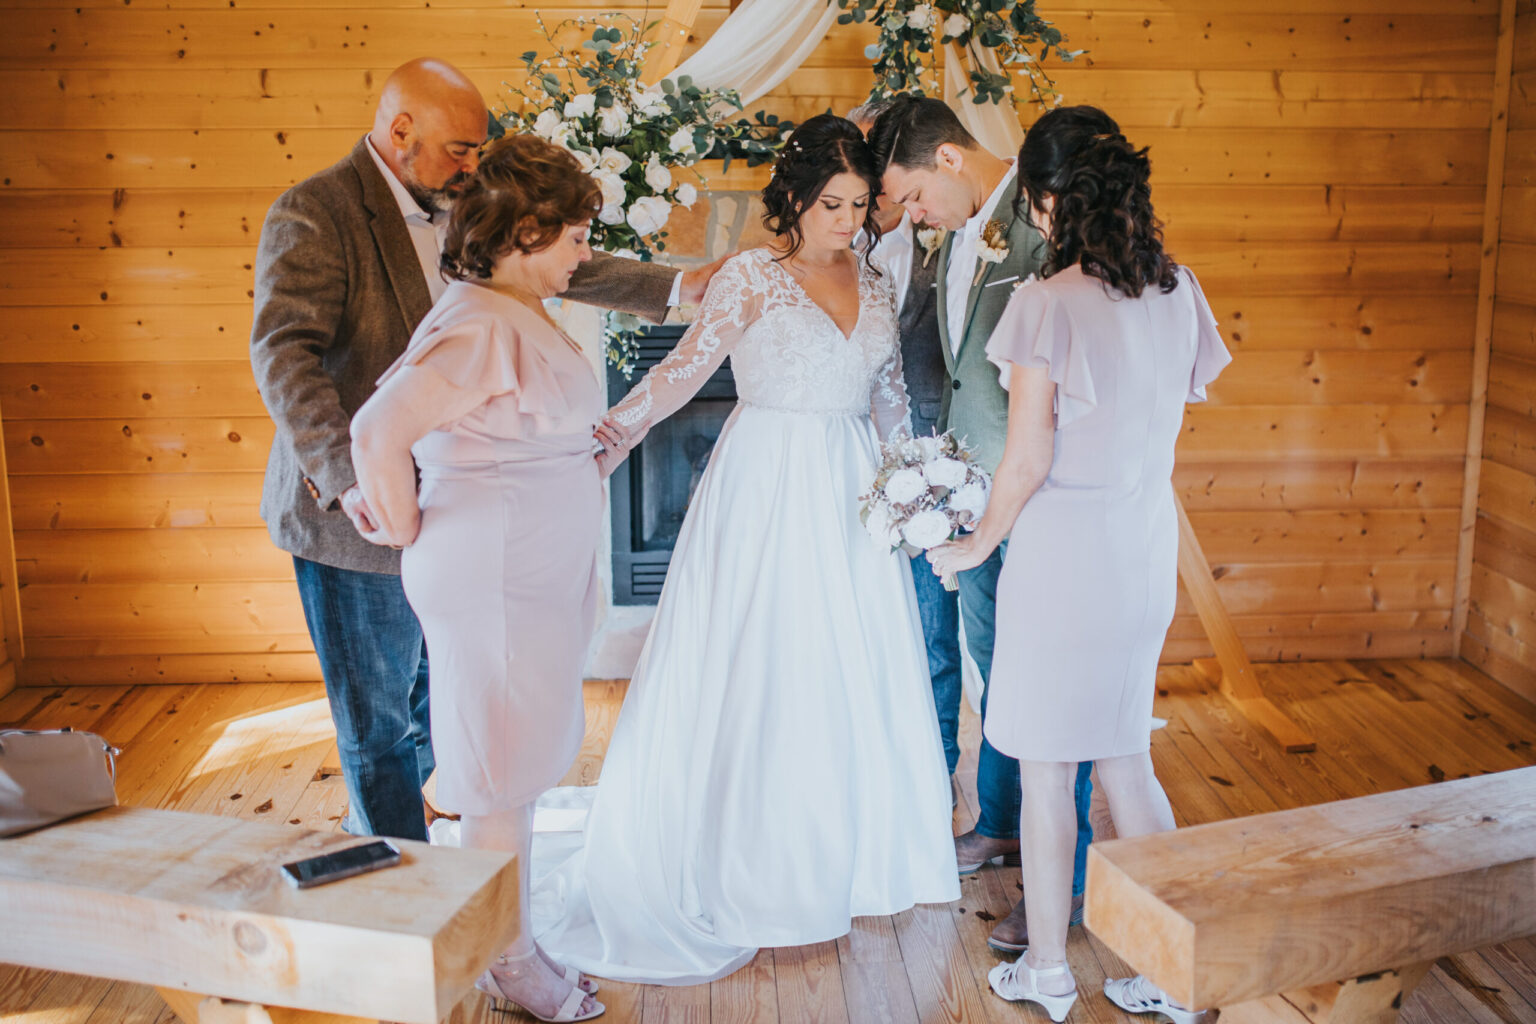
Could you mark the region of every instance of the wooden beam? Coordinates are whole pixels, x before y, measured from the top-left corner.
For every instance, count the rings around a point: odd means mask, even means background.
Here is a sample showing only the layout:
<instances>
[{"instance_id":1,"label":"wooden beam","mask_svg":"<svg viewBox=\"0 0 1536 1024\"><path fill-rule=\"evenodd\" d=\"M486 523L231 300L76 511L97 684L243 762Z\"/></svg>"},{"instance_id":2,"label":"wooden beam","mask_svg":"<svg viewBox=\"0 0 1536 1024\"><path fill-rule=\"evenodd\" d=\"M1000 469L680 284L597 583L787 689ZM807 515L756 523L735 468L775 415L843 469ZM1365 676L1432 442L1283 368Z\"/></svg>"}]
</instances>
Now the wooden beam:
<instances>
[{"instance_id":1,"label":"wooden beam","mask_svg":"<svg viewBox=\"0 0 1536 1024\"><path fill-rule=\"evenodd\" d=\"M1222 1007L1410 965L1536 933L1536 802L1536 766L1096 844L1089 849L1086 924L1095 935L1137 970L1186 1006Z\"/></svg>"},{"instance_id":2,"label":"wooden beam","mask_svg":"<svg viewBox=\"0 0 1536 1024\"><path fill-rule=\"evenodd\" d=\"M690 37L691 31L700 11L702 0L670 0L660 25L658 43L646 59L646 76L653 82L658 82L670 75L681 61L683 51Z\"/></svg>"},{"instance_id":3,"label":"wooden beam","mask_svg":"<svg viewBox=\"0 0 1536 1024\"><path fill-rule=\"evenodd\" d=\"M1216 653L1216 658L1198 660L1194 665L1219 686L1220 692L1247 717L1268 732L1291 754L1316 750L1315 740L1292 721L1266 697L1256 677L1235 627L1217 591L1211 570L1181 501L1175 496L1179 527L1179 572L1202 625Z\"/></svg>"},{"instance_id":4,"label":"wooden beam","mask_svg":"<svg viewBox=\"0 0 1536 1024\"><path fill-rule=\"evenodd\" d=\"M377 1018L367 1018L227 1001L213 997L167 988L156 989L166 1003L185 1024L379 1024Z\"/></svg>"},{"instance_id":5,"label":"wooden beam","mask_svg":"<svg viewBox=\"0 0 1536 1024\"><path fill-rule=\"evenodd\" d=\"M1517 0L1501 0L1494 80L1483 224L1471 391L1469 399L1469 410L1452 624L1453 650L1460 653L1468 615L1479 495L1499 249L1505 162L1507 141Z\"/></svg>"},{"instance_id":6,"label":"wooden beam","mask_svg":"<svg viewBox=\"0 0 1536 1024\"><path fill-rule=\"evenodd\" d=\"M9 668L8 674L0 675L0 697L14 687L19 668L25 654L11 502L9 476L3 441L3 415L0 415L0 627L3 631L4 656Z\"/></svg>"},{"instance_id":7,"label":"wooden beam","mask_svg":"<svg viewBox=\"0 0 1536 1024\"><path fill-rule=\"evenodd\" d=\"M1433 965L1433 961L1424 961L1404 967L1372 973L1348 981L1324 984L1225 1007L1221 1009L1220 1020L1225 1024L1392 1024L1398 1020L1400 1007Z\"/></svg>"}]
</instances>

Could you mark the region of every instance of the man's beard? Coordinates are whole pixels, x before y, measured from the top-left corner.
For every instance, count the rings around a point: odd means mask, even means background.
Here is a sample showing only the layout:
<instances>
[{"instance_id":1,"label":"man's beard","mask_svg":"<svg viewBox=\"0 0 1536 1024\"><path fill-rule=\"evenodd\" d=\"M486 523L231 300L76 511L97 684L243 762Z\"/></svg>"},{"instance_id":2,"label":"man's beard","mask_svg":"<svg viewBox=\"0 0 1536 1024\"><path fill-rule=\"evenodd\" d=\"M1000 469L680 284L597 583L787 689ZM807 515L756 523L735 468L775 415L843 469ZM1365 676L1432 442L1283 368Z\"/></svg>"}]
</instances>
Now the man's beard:
<instances>
[{"instance_id":1,"label":"man's beard","mask_svg":"<svg viewBox=\"0 0 1536 1024\"><path fill-rule=\"evenodd\" d=\"M416 142L408 151L402 161L403 182L409 194L428 213L440 212L451 213L459 189L471 179L472 175L462 170L456 173L439 187L433 188L423 185L414 171L414 164L421 150L421 142Z\"/></svg>"}]
</instances>

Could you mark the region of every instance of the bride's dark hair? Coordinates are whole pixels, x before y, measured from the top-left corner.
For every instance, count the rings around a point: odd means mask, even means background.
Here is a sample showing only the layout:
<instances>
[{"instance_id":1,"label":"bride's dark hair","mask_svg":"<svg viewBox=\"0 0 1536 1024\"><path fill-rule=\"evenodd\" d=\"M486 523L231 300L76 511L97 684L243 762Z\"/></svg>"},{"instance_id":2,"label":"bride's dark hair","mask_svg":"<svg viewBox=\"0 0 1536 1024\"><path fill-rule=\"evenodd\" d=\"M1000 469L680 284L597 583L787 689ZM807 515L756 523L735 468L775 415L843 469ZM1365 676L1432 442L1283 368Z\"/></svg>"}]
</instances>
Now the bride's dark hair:
<instances>
[{"instance_id":1,"label":"bride's dark hair","mask_svg":"<svg viewBox=\"0 0 1536 1024\"><path fill-rule=\"evenodd\" d=\"M1086 105L1058 108L1044 114L1030 129L1019 152L1016 214L1043 212L1045 196L1054 199L1043 278L1080 263L1083 272L1133 298L1154 284L1165 294L1177 287L1177 264L1164 250L1161 221L1155 215L1151 200L1148 148L1134 149L1111 117L1100 109Z\"/></svg>"},{"instance_id":2,"label":"bride's dark hair","mask_svg":"<svg viewBox=\"0 0 1536 1024\"><path fill-rule=\"evenodd\" d=\"M875 218L875 201L881 187L873 155L858 127L846 119L828 113L812 117L796 128L781 151L770 181L762 192L764 226L788 241L788 251L782 259L794 255L804 243L799 221L804 211L819 198L827 183L838 174L851 173L861 178L870 188L863 226L865 240L864 255L868 262L880 234Z\"/></svg>"}]
</instances>

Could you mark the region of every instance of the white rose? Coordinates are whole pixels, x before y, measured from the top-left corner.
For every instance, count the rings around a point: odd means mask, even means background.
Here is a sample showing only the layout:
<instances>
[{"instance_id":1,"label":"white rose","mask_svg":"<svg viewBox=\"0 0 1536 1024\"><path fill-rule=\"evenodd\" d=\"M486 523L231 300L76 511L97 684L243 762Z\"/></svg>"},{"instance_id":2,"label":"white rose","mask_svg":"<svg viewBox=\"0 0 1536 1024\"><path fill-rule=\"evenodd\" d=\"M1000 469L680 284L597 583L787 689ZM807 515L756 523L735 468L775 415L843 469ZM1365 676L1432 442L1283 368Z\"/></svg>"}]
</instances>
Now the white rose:
<instances>
[{"instance_id":1,"label":"white rose","mask_svg":"<svg viewBox=\"0 0 1536 1024\"><path fill-rule=\"evenodd\" d=\"M592 175L599 185L605 206L621 205L626 197L626 188L623 179L616 173L610 170L601 168L595 171Z\"/></svg>"},{"instance_id":2,"label":"white rose","mask_svg":"<svg viewBox=\"0 0 1536 1024\"><path fill-rule=\"evenodd\" d=\"M944 27L944 34L953 38L959 37L970 28L971 23L968 17L960 13L955 13L945 20Z\"/></svg>"},{"instance_id":3,"label":"white rose","mask_svg":"<svg viewBox=\"0 0 1536 1024\"><path fill-rule=\"evenodd\" d=\"M552 139L562 123L560 113L551 108L540 112L533 125L533 131L538 135L547 139Z\"/></svg>"},{"instance_id":4,"label":"white rose","mask_svg":"<svg viewBox=\"0 0 1536 1024\"><path fill-rule=\"evenodd\" d=\"M969 513L977 520L984 514L988 500L988 491L984 483L977 481L966 484L954 490L948 497L947 503L949 508L957 512Z\"/></svg>"},{"instance_id":5,"label":"white rose","mask_svg":"<svg viewBox=\"0 0 1536 1024\"><path fill-rule=\"evenodd\" d=\"M588 150L581 148L572 148L570 151L576 159L581 167L582 171L589 174L598 168L598 163L594 156Z\"/></svg>"},{"instance_id":6,"label":"white rose","mask_svg":"<svg viewBox=\"0 0 1536 1024\"><path fill-rule=\"evenodd\" d=\"M617 175L621 175L630 168L633 162L630 157L618 150L611 147L604 147L598 155L598 166Z\"/></svg>"},{"instance_id":7,"label":"white rose","mask_svg":"<svg viewBox=\"0 0 1536 1024\"><path fill-rule=\"evenodd\" d=\"M687 127L681 127L668 140L668 148L675 153L690 154L696 152L692 133Z\"/></svg>"},{"instance_id":8,"label":"white rose","mask_svg":"<svg viewBox=\"0 0 1536 1024\"><path fill-rule=\"evenodd\" d=\"M964 463L956 459L940 458L923 466L923 474L932 485L954 489L965 483L969 471Z\"/></svg>"},{"instance_id":9,"label":"white rose","mask_svg":"<svg viewBox=\"0 0 1536 1024\"><path fill-rule=\"evenodd\" d=\"M615 226L625 222L625 212L623 206L618 203L605 205L599 214L599 220L606 225Z\"/></svg>"},{"instance_id":10,"label":"white rose","mask_svg":"<svg viewBox=\"0 0 1536 1024\"><path fill-rule=\"evenodd\" d=\"M602 134L610 137L619 138L626 135L630 126L629 117L622 105L617 103L602 110L599 116L599 127Z\"/></svg>"},{"instance_id":11,"label":"white rose","mask_svg":"<svg viewBox=\"0 0 1536 1024\"><path fill-rule=\"evenodd\" d=\"M597 107L594 94L580 94L565 104L563 112L566 118L573 118L592 115Z\"/></svg>"},{"instance_id":12,"label":"white rose","mask_svg":"<svg viewBox=\"0 0 1536 1024\"><path fill-rule=\"evenodd\" d=\"M917 458L922 462L927 463L939 458L942 453L942 447L939 438L933 435L929 435L915 439L914 443L917 450Z\"/></svg>"},{"instance_id":13,"label":"white rose","mask_svg":"<svg viewBox=\"0 0 1536 1024\"><path fill-rule=\"evenodd\" d=\"M913 546L926 550L934 547L948 540L953 532L948 518L944 513L937 510L926 510L912 517L902 531L903 538Z\"/></svg>"},{"instance_id":14,"label":"white rose","mask_svg":"<svg viewBox=\"0 0 1536 1024\"><path fill-rule=\"evenodd\" d=\"M649 235L659 231L666 225L670 212L670 203L659 197L649 196L639 198L631 205L626 217L627 222L640 236Z\"/></svg>"},{"instance_id":15,"label":"white rose","mask_svg":"<svg viewBox=\"0 0 1536 1024\"><path fill-rule=\"evenodd\" d=\"M577 126L569 121L563 121L550 137L550 141L573 151L576 147Z\"/></svg>"},{"instance_id":16,"label":"white rose","mask_svg":"<svg viewBox=\"0 0 1536 1024\"><path fill-rule=\"evenodd\" d=\"M885 506L876 504L871 508L864 524L866 531L875 542L893 548L897 547L901 542L901 535L891 520L889 511Z\"/></svg>"},{"instance_id":17,"label":"white rose","mask_svg":"<svg viewBox=\"0 0 1536 1024\"><path fill-rule=\"evenodd\" d=\"M645 117L656 117L666 113L668 108L664 94L658 89L648 89L637 97L636 110Z\"/></svg>"},{"instance_id":18,"label":"white rose","mask_svg":"<svg viewBox=\"0 0 1536 1024\"><path fill-rule=\"evenodd\" d=\"M929 485L920 472L909 469L895 471L887 481L884 492L888 500L897 505L909 504L929 489Z\"/></svg>"},{"instance_id":19,"label":"white rose","mask_svg":"<svg viewBox=\"0 0 1536 1024\"><path fill-rule=\"evenodd\" d=\"M677 202L683 206L690 209L697 199L697 189L692 183L685 183L677 187L676 194Z\"/></svg>"},{"instance_id":20,"label":"white rose","mask_svg":"<svg viewBox=\"0 0 1536 1024\"><path fill-rule=\"evenodd\" d=\"M670 171L662 164L658 155L653 152L647 163L644 175L646 183L653 189L659 192L665 190L671 186L672 178Z\"/></svg>"},{"instance_id":21,"label":"white rose","mask_svg":"<svg viewBox=\"0 0 1536 1024\"><path fill-rule=\"evenodd\" d=\"M910 28L921 31L931 30L934 26L936 19L935 11L931 4L924 3L916 6L907 14L907 23Z\"/></svg>"}]
</instances>

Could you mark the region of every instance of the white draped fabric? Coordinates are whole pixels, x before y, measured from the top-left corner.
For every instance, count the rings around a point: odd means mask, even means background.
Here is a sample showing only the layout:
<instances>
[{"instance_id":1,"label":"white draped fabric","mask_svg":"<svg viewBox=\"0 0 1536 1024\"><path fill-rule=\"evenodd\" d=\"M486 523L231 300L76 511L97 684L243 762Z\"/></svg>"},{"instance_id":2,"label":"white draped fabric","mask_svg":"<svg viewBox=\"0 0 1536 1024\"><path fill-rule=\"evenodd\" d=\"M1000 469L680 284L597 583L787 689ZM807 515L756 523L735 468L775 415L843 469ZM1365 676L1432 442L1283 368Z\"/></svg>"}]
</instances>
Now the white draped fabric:
<instances>
[{"instance_id":1,"label":"white draped fabric","mask_svg":"<svg viewBox=\"0 0 1536 1024\"><path fill-rule=\"evenodd\" d=\"M702 88L734 88L745 105L765 95L795 71L822 41L840 10L835 0L744 0L700 49L667 77L676 80L687 74Z\"/></svg>"},{"instance_id":2,"label":"white draped fabric","mask_svg":"<svg viewBox=\"0 0 1536 1024\"><path fill-rule=\"evenodd\" d=\"M963 125L988 151L1005 158L1016 156L1025 135L1012 102L976 104L970 88L969 74L974 65L993 74L1000 73L1001 67L994 52L985 48L963 48L952 42L945 45L944 101L955 110Z\"/></svg>"}]
</instances>

